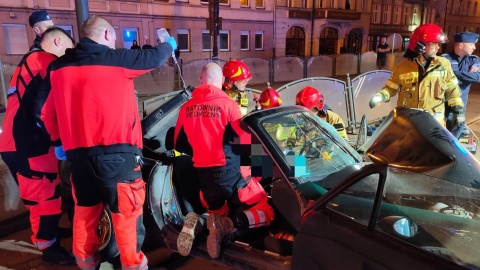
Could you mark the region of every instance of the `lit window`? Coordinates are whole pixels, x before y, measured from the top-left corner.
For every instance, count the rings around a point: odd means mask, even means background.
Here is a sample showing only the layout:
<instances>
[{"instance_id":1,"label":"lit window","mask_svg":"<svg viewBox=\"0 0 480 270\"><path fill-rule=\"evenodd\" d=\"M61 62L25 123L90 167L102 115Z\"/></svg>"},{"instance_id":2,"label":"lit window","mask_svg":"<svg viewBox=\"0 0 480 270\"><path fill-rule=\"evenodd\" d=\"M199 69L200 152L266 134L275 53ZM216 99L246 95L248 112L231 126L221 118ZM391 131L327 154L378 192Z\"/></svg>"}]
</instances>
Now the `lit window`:
<instances>
[{"instance_id":1,"label":"lit window","mask_svg":"<svg viewBox=\"0 0 480 270\"><path fill-rule=\"evenodd\" d=\"M177 35L178 49L181 51L190 51L190 45L189 30L187 29L178 29L177 31Z\"/></svg>"},{"instance_id":2,"label":"lit window","mask_svg":"<svg viewBox=\"0 0 480 270\"><path fill-rule=\"evenodd\" d=\"M249 5L249 0L240 0L240 5L243 7L248 7Z\"/></svg>"},{"instance_id":3,"label":"lit window","mask_svg":"<svg viewBox=\"0 0 480 270\"><path fill-rule=\"evenodd\" d=\"M220 46L219 45L220 51L228 51L229 49L229 31L225 30L220 30L219 32L219 36L220 42L219 40Z\"/></svg>"},{"instance_id":4,"label":"lit window","mask_svg":"<svg viewBox=\"0 0 480 270\"><path fill-rule=\"evenodd\" d=\"M223 5L229 5L229 0L220 0L219 3Z\"/></svg>"},{"instance_id":5,"label":"lit window","mask_svg":"<svg viewBox=\"0 0 480 270\"><path fill-rule=\"evenodd\" d=\"M264 40L263 35L264 35L263 31L256 31L255 34L255 50L263 50L264 44Z\"/></svg>"},{"instance_id":6,"label":"lit window","mask_svg":"<svg viewBox=\"0 0 480 270\"><path fill-rule=\"evenodd\" d=\"M3 31L4 35L4 39L6 47L6 51L8 55L19 54L24 54L28 52L29 48L27 35L26 28L26 24L2 24Z\"/></svg>"},{"instance_id":7,"label":"lit window","mask_svg":"<svg viewBox=\"0 0 480 270\"><path fill-rule=\"evenodd\" d=\"M212 40L210 35L210 31L208 30L202 30L202 50L205 51L211 51L212 49Z\"/></svg>"},{"instance_id":8,"label":"lit window","mask_svg":"<svg viewBox=\"0 0 480 270\"><path fill-rule=\"evenodd\" d=\"M241 31L240 34L240 49L243 50L249 50L249 31Z\"/></svg>"},{"instance_id":9,"label":"lit window","mask_svg":"<svg viewBox=\"0 0 480 270\"><path fill-rule=\"evenodd\" d=\"M265 7L264 0L256 0L256 8L263 8Z\"/></svg>"}]
</instances>

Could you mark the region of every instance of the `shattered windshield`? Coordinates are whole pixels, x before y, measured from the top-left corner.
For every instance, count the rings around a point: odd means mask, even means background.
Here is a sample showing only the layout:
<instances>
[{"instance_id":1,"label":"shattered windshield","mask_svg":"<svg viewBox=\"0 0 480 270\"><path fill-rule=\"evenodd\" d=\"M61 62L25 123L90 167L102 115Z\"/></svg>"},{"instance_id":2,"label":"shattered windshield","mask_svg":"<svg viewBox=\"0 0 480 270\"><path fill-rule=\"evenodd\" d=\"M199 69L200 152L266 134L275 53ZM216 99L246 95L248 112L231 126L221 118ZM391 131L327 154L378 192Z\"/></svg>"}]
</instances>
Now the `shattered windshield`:
<instances>
[{"instance_id":1,"label":"shattered windshield","mask_svg":"<svg viewBox=\"0 0 480 270\"><path fill-rule=\"evenodd\" d=\"M362 158L349 146L347 141L340 137L335 128L312 113L306 112L299 112L273 116L263 121L262 125L278 149L283 155L287 162L293 169L294 175L300 182L315 181L323 179L327 176L359 161Z\"/></svg>"}]
</instances>

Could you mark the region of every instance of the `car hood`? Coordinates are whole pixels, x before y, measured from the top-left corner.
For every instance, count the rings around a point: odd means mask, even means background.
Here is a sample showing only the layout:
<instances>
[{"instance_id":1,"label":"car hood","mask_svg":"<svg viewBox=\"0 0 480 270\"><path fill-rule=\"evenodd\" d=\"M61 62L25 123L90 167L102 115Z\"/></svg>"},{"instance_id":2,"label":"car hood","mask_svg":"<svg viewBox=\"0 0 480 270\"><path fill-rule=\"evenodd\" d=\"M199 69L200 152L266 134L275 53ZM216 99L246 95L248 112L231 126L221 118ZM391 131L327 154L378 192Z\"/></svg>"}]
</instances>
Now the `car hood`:
<instances>
[{"instance_id":1,"label":"car hood","mask_svg":"<svg viewBox=\"0 0 480 270\"><path fill-rule=\"evenodd\" d=\"M457 139L432 116L428 113L420 110L396 107L387 117L370 138L359 150L371 161L389 164L391 166L442 179L469 187L480 188L480 164L471 153L461 146Z\"/></svg>"}]
</instances>

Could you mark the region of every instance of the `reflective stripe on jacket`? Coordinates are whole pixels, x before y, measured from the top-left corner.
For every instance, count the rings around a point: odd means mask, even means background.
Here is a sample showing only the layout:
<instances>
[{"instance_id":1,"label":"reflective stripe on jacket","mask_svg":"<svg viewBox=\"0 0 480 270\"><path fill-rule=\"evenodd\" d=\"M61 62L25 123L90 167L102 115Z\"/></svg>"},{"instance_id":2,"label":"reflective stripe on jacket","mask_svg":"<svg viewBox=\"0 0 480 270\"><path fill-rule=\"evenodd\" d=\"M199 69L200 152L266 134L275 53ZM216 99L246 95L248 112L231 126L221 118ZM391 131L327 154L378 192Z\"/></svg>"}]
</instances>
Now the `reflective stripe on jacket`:
<instances>
[{"instance_id":1,"label":"reflective stripe on jacket","mask_svg":"<svg viewBox=\"0 0 480 270\"><path fill-rule=\"evenodd\" d=\"M443 57L436 56L432 60L429 66L426 70L418 63L418 59L406 59L396 65L389 79L380 92L385 96L387 101L398 93L398 99L397 106L412 108L417 108L425 110L432 114L444 111L444 104L446 101L448 106L463 106L458 85L458 81L453 72L449 61ZM420 75L424 76L423 80L419 82Z\"/></svg>"}]
</instances>

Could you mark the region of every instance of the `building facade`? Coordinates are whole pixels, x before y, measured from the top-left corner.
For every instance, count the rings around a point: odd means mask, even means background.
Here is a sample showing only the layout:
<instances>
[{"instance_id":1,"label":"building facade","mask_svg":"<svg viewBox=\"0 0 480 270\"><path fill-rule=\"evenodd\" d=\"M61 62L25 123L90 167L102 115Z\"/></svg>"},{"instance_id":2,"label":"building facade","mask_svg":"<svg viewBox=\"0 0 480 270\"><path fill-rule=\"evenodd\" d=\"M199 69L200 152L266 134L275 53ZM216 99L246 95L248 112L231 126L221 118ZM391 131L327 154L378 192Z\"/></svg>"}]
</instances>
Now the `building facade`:
<instances>
[{"instance_id":1,"label":"building facade","mask_svg":"<svg viewBox=\"0 0 480 270\"><path fill-rule=\"evenodd\" d=\"M449 0L337 0L220 0L219 16L222 18L218 41L219 53L218 58L225 60L234 58L257 57L268 59L288 55L308 57L321 54L334 55L345 53L359 54L368 51L374 51L381 36L389 37L388 43L396 50L404 50L408 43L408 37L417 26L423 23L434 23L442 26L451 40L453 33L469 30L475 32L480 32L480 12L477 1ZM156 30L163 27L168 29L171 35L176 37L181 51L180 58L184 61L212 58L212 37L207 27L209 15L208 0L89 0L88 5L90 14L102 15L112 23L117 33L117 47L129 48L135 39L141 46L147 43L154 45L156 41ZM0 5L0 33L4 38L0 45L0 58L3 63L17 63L33 42L34 34L28 25L28 18L35 8L47 9L55 23L70 32L74 38L78 41L78 30L75 11L75 0L1 0Z\"/></svg>"}]
</instances>

